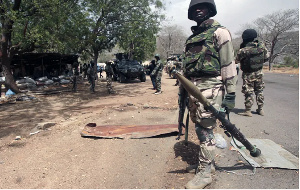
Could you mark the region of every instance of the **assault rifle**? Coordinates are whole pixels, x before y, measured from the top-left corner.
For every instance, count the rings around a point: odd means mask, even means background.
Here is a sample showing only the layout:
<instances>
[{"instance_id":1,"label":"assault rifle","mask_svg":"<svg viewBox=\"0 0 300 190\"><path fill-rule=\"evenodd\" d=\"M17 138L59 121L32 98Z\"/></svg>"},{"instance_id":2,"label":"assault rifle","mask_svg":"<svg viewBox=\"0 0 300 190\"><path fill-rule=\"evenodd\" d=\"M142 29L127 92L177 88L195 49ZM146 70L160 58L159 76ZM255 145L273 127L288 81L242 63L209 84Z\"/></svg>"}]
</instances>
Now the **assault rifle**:
<instances>
[{"instance_id":1,"label":"assault rifle","mask_svg":"<svg viewBox=\"0 0 300 190\"><path fill-rule=\"evenodd\" d=\"M197 87L191 82L183 76L177 72L175 70L174 74L178 79L183 87L184 87L186 91L196 98L204 105L205 109L209 110L222 124L224 129L230 133L232 137L233 137L242 143L246 148L246 149L250 151L250 155L253 157L257 157L261 154L261 150L252 145L245 137L236 127L234 127L236 126L226 119L225 118L224 114L217 111L203 95Z\"/></svg>"}]
</instances>

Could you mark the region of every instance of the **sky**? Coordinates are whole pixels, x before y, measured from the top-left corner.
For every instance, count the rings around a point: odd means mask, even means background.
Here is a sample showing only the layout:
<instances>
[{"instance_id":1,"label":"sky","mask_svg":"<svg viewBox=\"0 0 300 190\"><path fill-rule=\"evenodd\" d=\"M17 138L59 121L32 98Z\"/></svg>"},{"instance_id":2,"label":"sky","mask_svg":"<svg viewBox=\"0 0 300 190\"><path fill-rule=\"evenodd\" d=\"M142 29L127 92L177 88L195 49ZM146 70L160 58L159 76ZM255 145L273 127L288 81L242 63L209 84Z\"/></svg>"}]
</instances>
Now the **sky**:
<instances>
[{"instance_id":1,"label":"sky","mask_svg":"<svg viewBox=\"0 0 300 190\"><path fill-rule=\"evenodd\" d=\"M217 20L219 23L229 29L233 36L234 37L238 37L234 34L240 31L243 25L251 22L260 17L282 10L299 8L299 0L214 0L217 8L217 15L213 19ZM183 28L184 31L189 35L191 34L190 27L197 24L193 21L191 21L187 18L188 12L188 8L191 0L164 0L166 7L165 13L167 17L171 20L168 24L175 24Z\"/></svg>"}]
</instances>

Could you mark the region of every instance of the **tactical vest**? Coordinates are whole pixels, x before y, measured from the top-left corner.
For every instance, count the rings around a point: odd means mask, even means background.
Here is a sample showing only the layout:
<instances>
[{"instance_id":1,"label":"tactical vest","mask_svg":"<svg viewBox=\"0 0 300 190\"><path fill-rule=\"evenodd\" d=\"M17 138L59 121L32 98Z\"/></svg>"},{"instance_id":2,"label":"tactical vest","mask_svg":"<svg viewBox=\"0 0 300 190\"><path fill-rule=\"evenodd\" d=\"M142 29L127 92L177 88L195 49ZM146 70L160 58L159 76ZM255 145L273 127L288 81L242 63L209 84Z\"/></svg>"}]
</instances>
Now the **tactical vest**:
<instances>
[{"instance_id":1,"label":"tactical vest","mask_svg":"<svg viewBox=\"0 0 300 190\"><path fill-rule=\"evenodd\" d=\"M184 71L184 75L188 77L199 77L220 76L220 72L221 68L219 58L218 48L216 46L213 39L214 33L218 28L223 27L219 23L215 21L210 19L209 22L205 21L204 26L200 25L201 29L204 32L197 33L191 36L186 42L185 56L185 60L183 66Z\"/></svg>"},{"instance_id":2,"label":"tactical vest","mask_svg":"<svg viewBox=\"0 0 300 190\"><path fill-rule=\"evenodd\" d=\"M263 44L263 43L256 41L255 42L251 42L247 44L246 43L246 47L242 49L243 58L241 60L241 70L245 72L254 72L262 69L263 68L263 64L265 61L265 56L267 52L265 51L267 51Z\"/></svg>"}]
</instances>

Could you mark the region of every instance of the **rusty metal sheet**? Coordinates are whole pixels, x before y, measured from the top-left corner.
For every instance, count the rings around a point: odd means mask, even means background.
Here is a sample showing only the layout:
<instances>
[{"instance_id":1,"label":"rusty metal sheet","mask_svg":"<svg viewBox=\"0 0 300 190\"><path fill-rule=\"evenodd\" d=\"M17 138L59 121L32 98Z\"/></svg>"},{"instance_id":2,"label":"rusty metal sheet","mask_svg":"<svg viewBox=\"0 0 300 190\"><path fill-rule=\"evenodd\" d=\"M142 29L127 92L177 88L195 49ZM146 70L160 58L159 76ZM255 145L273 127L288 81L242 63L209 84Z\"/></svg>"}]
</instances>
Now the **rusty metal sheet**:
<instances>
[{"instance_id":1,"label":"rusty metal sheet","mask_svg":"<svg viewBox=\"0 0 300 190\"><path fill-rule=\"evenodd\" d=\"M112 138L128 138L135 139L153 137L158 136L164 134L168 134L178 132L178 126L177 124L173 124L151 125L109 125L97 126L96 123L88 123L84 128L81 133L81 136L86 137Z\"/></svg>"}]
</instances>

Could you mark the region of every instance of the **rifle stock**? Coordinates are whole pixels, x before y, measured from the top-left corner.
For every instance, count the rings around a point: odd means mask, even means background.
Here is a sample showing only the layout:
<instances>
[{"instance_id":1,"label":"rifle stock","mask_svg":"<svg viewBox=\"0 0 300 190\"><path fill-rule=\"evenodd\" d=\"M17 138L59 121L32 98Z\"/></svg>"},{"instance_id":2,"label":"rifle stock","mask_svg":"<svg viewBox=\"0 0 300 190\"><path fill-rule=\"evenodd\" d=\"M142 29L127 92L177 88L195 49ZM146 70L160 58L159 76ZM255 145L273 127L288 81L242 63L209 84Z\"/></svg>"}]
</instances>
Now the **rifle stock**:
<instances>
[{"instance_id":1,"label":"rifle stock","mask_svg":"<svg viewBox=\"0 0 300 190\"><path fill-rule=\"evenodd\" d=\"M240 131L236 128L234 124L233 124L225 118L223 114L222 114L213 107L210 103L203 95L199 89L191 82L183 76L177 72L175 70L174 74L178 79L183 87L184 87L186 91L196 98L203 104L205 108L211 112L222 124L227 131L235 138L243 144L246 148L246 149L250 151L250 155L253 157L258 157L261 153L260 149L257 148L250 143Z\"/></svg>"}]
</instances>

